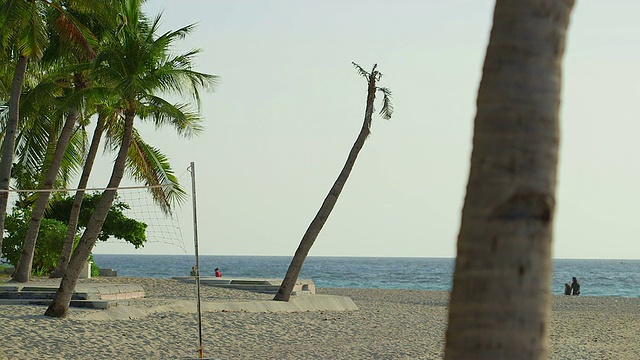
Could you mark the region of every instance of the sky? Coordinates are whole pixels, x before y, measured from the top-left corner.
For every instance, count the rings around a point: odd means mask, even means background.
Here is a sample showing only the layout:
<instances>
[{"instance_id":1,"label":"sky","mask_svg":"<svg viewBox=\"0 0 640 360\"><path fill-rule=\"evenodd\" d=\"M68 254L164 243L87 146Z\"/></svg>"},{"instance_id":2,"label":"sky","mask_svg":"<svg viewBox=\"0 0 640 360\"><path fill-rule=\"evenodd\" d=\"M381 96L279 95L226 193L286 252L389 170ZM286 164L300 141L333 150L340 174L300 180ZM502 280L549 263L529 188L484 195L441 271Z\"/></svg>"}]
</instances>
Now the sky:
<instances>
[{"instance_id":1,"label":"sky","mask_svg":"<svg viewBox=\"0 0 640 360\"><path fill-rule=\"evenodd\" d=\"M197 22L197 28L175 48L177 53L200 47L196 70L221 76L216 91L201 95L205 132L196 138L182 139L170 127L158 131L146 124L137 123L143 137L168 155L181 182L190 193L189 163L195 162L199 253L210 255L292 255L341 169L362 124L367 84L350 63L354 61L369 71L376 62L383 76L379 84L393 91L394 116L388 121L375 115L370 136L335 207L309 254L318 256L454 257L470 163L475 102L492 21L494 2L485 0L413 1L224 1L194 0L188 1L150 0L143 6L150 16L162 12L163 32ZM636 26L640 3L636 0L577 0L572 16L564 59L561 117L561 140L553 250L554 258L640 259L640 160L640 112L637 99L640 95L640 27ZM140 251L127 244L98 244L93 253L185 254L179 247L150 242ZM188 202L176 212L187 253L194 253L192 202ZM90 180L90 186L100 187L106 185L113 156L105 156Z\"/></svg>"}]
</instances>

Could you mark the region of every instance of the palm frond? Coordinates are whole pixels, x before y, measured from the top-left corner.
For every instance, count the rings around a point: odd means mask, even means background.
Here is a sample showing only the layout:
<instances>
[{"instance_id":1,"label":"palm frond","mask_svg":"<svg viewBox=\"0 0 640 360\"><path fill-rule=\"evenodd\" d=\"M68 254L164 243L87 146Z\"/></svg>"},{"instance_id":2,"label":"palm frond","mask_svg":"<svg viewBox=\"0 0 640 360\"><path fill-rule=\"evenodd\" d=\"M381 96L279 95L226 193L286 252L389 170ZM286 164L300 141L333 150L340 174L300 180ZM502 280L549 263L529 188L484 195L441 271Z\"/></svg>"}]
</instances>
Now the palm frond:
<instances>
[{"instance_id":1,"label":"palm frond","mask_svg":"<svg viewBox=\"0 0 640 360\"><path fill-rule=\"evenodd\" d=\"M104 151L107 152L117 151L120 147L123 133L124 129L124 114L119 111L113 111L107 115L105 119L104 134L105 134Z\"/></svg>"},{"instance_id":2,"label":"palm frond","mask_svg":"<svg viewBox=\"0 0 640 360\"><path fill-rule=\"evenodd\" d=\"M191 111L189 105L185 104L174 104L170 103L164 99L156 96L150 96L147 102L141 105L137 110L140 119L145 120L149 119L154 121L156 128L159 129L166 125L170 124L177 132L180 135L188 138L199 135L204 129L202 125L202 116L197 112Z\"/></svg>"},{"instance_id":3,"label":"palm frond","mask_svg":"<svg viewBox=\"0 0 640 360\"><path fill-rule=\"evenodd\" d=\"M51 101L45 102L30 102L31 96L24 96L21 100L20 106L22 110L20 114L21 120L19 123L18 136L26 142L34 141L41 144L46 142L50 132L58 133L61 128L61 119L63 114L59 109L55 107ZM16 141L16 150L19 144Z\"/></svg>"},{"instance_id":4,"label":"palm frond","mask_svg":"<svg viewBox=\"0 0 640 360\"><path fill-rule=\"evenodd\" d=\"M392 102L391 104L392 91L387 88L383 87L379 87L377 90L383 93L383 103L379 113L381 115L383 119L389 120L391 117L393 113L394 109Z\"/></svg>"},{"instance_id":5,"label":"palm frond","mask_svg":"<svg viewBox=\"0 0 640 360\"><path fill-rule=\"evenodd\" d=\"M62 180L67 181L69 180L64 178L73 175L77 175L81 169L86 156L88 144L89 142L88 135L85 128L77 126L71 138L64 155L62 164L60 168L62 173L58 176Z\"/></svg>"},{"instance_id":6,"label":"palm frond","mask_svg":"<svg viewBox=\"0 0 640 360\"><path fill-rule=\"evenodd\" d=\"M48 38L46 28L46 24L44 20L43 12L39 6L40 2L34 1L28 3L30 4L28 16L26 20L25 26L19 34L17 41L18 48L22 54L30 58L41 58L48 42Z\"/></svg>"},{"instance_id":7,"label":"palm frond","mask_svg":"<svg viewBox=\"0 0 640 360\"><path fill-rule=\"evenodd\" d=\"M360 75L367 79L369 78L370 74L359 65L357 63L353 62L352 63L352 64L357 70Z\"/></svg>"},{"instance_id":8,"label":"palm frond","mask_svg":"<svg viewBox=\"0 0 640 360\"><path fill-rule=\"evenodd\" d=\"M16 65L15 62L9 59L0 58L0 99L8 103L10 96L10 91L14 73Z\"/></svg>"},{"instance_id":9,"label":"palm frond","mask_svg":"<svg viewBox=\"0 0 640 360\"><path fill-rule=\"evenodd\" d=\"M92 81L116 96L107 97L108 105L112 110L108 123L105 127L105 151L119 150L124 132L122 118L122 111L134 112L137 118L154 122L157 128L170 125L182 136L192 136L202 131L202 116L188 104L168 102L163 96L176 94L193 98L199 110L200 100L200 91L213 89L219 79L215 76L198 72L193 69L194 59L201 51L196 49L177 55L172 54L174 44L189 34L196 25L188 25L177 30L159 34L161 14L153 18L147 18L139 9L140 0L124 0L118 8L120 18L117 30L107 31L101 41L102 46L94 61ZM175 185L162 193L164 188L156 188L154 197L164 210L171 211L170 198L183 196L184 192L179 186L166 157L157 149L145 143L134 129L132 142L128 149L127 172L135 179L148 185L169 184Z\"/></svg>"},{"instance_id":10,"label":"palm frond","mask_svg":"<svg viewBox=\"0 0 640 360\"><path fill-rule=\"evenodd\" d=\"M62 91L59 82L42 81L35 87L31 89L27 89L21 97L20 102L20 116L29 118L36 117L51 108L56 98L62 95Z\"/></svg>"},{"instance_id":11,"label":"palm frond","mask_svg":"<svg viewBox=\"0 0 640 360\"><path fill-rule=\"evenodd\" d=\"M97 55L93 48L98 45L97 40L90 30L74 17L72 13L63 9L54 3L51 3L55 10L54 19L52 22L55 26L55 30L64 44L78 56L83 59L92 59Z\"/></svg>"},{"instance_id":12,"label":"palm frond","mask_svg":"<svg viewBox=\"0 0 640 360\"><path fill-rule=\"evenodd\" d=\"M4 124L8 115L9 108L8 104L4 103L2 104L0 104L0 124ZM4 125L2 127L4 130Z\"/></svg>"},{"instance_id":13,"label":"palm frond","mask_svg":"<svg viewBox=\"0 0 640 360\"><path fill-rule=\"evenodd\" d=\"M26 118L20 125L19 131L16 140L15 152L16 156L16 162L21 163L24 169L32 174L34 178L38 177L45 162L50 138L58 134L60 127L60 122L55 120L60 118L61 114L53 110L49 112L44 112L36 117Z\"/></svg>"},{"instance_id":14,"label":"palm frond","mask_svg":"<svg viewBox=\"0 0 640 360\"><path fill-rule=\"evenodd\" d=\"M160 21L162 15L160 12L154 19L150 26L146 30L146 36L145 41L151 46L152 52L156 52L168 54L175 41L184 39L188 35L196 28L196 24L190 24L176 30L168 31L159 36L155 35L158 33Z\"/></svg>"},{"instance_id":15,"label":"palm frond","mask_svg":"<svg viewBox=\"0 0 640 360\"><path fill-rule=\"evenodd\" d=\"M14 181L15 188L22 189L36 189L38 185L35 180L35 175L34 177L35 170L29 169L25 166L25 163L17 162L13 164L11 176ZM24 200L31 204L35 198L36 193L20 193L19 197Z\"/></svg>"},{"instance_id":16,"label":"palm frond","mask_svg":"<svg viewBox=\"0 0 640 360\"><path fill-rule=\"evenodd\" d=\"M195 56L200 53L200 49L195 49L184 54L168 59L160 64L142 79L140 79L140 85L152 92L161 92L171 94L176 94L182 96L189 96L196 101L198 108L200 107L200 97L199 93L200 89L211 91L215 88L219 80L218 76L195 71L191 69Z\"/></svg>"},{"instance_id":17,"label":"palm frond","mask_svg":"<svg viewBox=\"0 0 640 360\"><path fill-rule=\"evenodd\" d=\"M4 2L0 8L0 45L4 48L9 48L11 44L16 42L18 35L25 27L25 19L27 19L30 8L30 3L23 0L9 0Z\"/></svg>"},{"instance_id":18,"label":"palm frond","mask_svg":"<svg viewBox=\"0 0 640 360\"><path fill-rule=\"evenodd\" d=\"M166 214L170 214L175 205L183 203L187 198L186 193L179 183L171 167L167 157L158 149L150 145L143 141L138 132L134 131L127 161L127 170L135 180L144 182L146 186L169 185L165 187L154 187L150 189L152 193L154 200Z\"/></svg>"}]
</instances>

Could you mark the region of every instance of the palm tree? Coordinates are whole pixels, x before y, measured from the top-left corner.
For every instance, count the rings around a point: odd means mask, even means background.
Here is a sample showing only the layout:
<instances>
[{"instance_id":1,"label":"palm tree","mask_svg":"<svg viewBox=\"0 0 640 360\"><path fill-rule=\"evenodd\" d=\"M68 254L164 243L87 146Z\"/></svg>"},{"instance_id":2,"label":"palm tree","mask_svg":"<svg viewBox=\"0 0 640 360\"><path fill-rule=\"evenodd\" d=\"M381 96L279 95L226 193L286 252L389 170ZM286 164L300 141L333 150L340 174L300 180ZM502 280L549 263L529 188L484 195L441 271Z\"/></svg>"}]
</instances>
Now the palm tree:
<instances>
[{"instance_id":1,"label":"palm tree","mask_svg":"<svg viewBox=\"0 0 640 360\"><path fill-rule=\"evenodd\" d=\"M34 62L27 70L20 103L20 121L15 141L14 160L12 172L12 182L18 189L35 189L42 180L41 173L51 162L60 132L63 126L65 116L60 110L57 99L63 90L57 77L52 78L48 75L55 71L55 66L49 66L43 67L41 62ZM65 177L74 167L74 158L78 149L78 141L82 141L83 133L74 131L71 146L65 155L63 173L57 181L65 181ZM32 198L35 203L35 196L28 196ZM62 182L60 186L66 186Z\"/></svg>"},{"instance_id":2,"label":"palm tree","mask_svg":"<svg viewBox=\"0 0 640 360\"><path fill-rule=\"evenodd\" d=\"M96 103L97 122L78 185L71 211L65 238L57 266L50 278L61 278L65 272L72 253L83 198L103 134L106 134L107 142L104 149L117 152L121 143L122 133L122 111L113 107L117 107L116 95L102 89L98 87L98 91L89 90L87 95L91 103ZM157 204L168 214L171 210L171 206L184 200L185 193L175 177L166 157L156 149L151 147L140 138L135 130L128 156L127 166L134 179L141 181L148 185ZM78 15L97 37L102 45L108 42L108 30L116 28L122 25L117 12L118 8L112 4L99 3L97 7L92 8L90 17ZM183 123L172 123L179 133L187 137L197 134L201 129L198 118L190 118L191 122ZM151 187L157 185L166 185L162 187Z\"/></svg>"},{"instance_id":3,"label":"palm tree","mask_svg":"<svg viewBox=\"0 0 640 360\"><path fill-rule=\"evenodd\" d=\"M47 158L50 162L38 165L42 173L38 178L44 179L39 187L43 190L51 190L63 160L68 153L67 147L75 128L75 124L82 108L86 108L91 97L96 97L87 81L88 67L82 62L87 60L82 51L74 55L73 50L82 50L70 46L52 31L51 44L43 59L58 63L62 62L70 64L52 75L54 81L37 86L52 91L50 84L72 84L75 91L69 94L64 102L58 102L67 106L67 120L59 135L54 131L49 132L49 143L55 151ZM178 185L164 156L149 150L141 156L135 156L136 161L129 161L135 166L143 166L145 170L132 172L140 174L153 185L157 185L163 180L173 185L169 188L153 188L154 198L165 209L169 208L169 198L184 195L184 191ZM13 281L24 282L28 281L39 227L49 200L50 192L39 192L32 212L28 230L23 244L21 257L13 277ZM84 192L80 191L77 195L76 212L72 212L66 239L60 257L58 266L52 277L61 277L65 270L71 253L77 226L77 216ZM84 14L78 13L98 34L104 32L104 27L114 25L114 20L98 22ZM84 184L81 188L85 188L97 149L93 149L91 160L86 163L81 180ZM108 9L102 9L100 18L109 18L103 15ZM95 133L102 134L102 127L98 126ZM135 148L147 149L143 143ZM104 102L104 92L98 94ZM47 91L31 91L42 94ZM136 137L136 144L142 143ZM54 17L50 22L57 23ZM44 96L40 95L31 97L39 98ZM82 158L74 156L75 161ZM95 15L95 9L89 9ZM164 158L164 162L156 161ZM111 18L116 19L116 13ZM159 175L166 175L170 176L159 177ZM59 15L56 11L52 15ZM150 157L154 162L148 161Z\"/></svg>"},{"instance_id":4,"label":"palm tree","mask_svg":"<svg viewBox=\"0 0 640 360\"><path fill-rule=\"evenodd\" d=\"M8 193L14 152L16 134L19 118L19 104L26 71L29 60L41 58L48 43L46 21L47 11L51 9L58 13L55 24L60 34L64 34L66 39L76 43L80 42L88 54L93 53L86 36L87 32L80 24L74 21L73 17L68 15L62 7L55 3L46 1L22 0L6 0L0 9L0 45L4 51L9 52L17 59L10 95L8 120L6 124L0 164L0 246L3 233L8 197Z\"/></svg>"},{"instance_id":5,"label":"palm tree","mask_svg":"<svg viewBox=\"0 0 640 360\"><path fill-rule=\"evenodd\" d=\"M82 202L91 171L96 157L99 145L103 133L106 116L107 117L106 113L99 108L96 126L88 152L75 196L70 213L70 216L65 237L58 262L56 268L50 276L52 278L61 278L65 273L73 248Z\"/></svg>"},{"instance_id":6,"label":"palm tree","mask_svg":"<svg viewBox=\"0 0 640 360\"><path fill-rule=\"evenodd\" d=\"M15 147L15 163L12 170L12 178L18 189L50 189L55 186L65 188L69 177L80 165L79 146L84 140L84 132L74 130L78 112L71 111L65 114L59 95L63 93L69 93L69 89L65 89L67 74L63 69L61 78L59 62L50 63L40 60L28 69L21 102L21 119ZM20 193L22 206L36 206L29 213L31 217L26 238L22 247L23 253L13 279L23 282L28 281L35 248L35 238L51 193ZM47 173L47 169L55 169L55 171ZM55 197L61 193L53 193Z\"/></svg>"},{"instance_id":7,"label":"palm tree","mask_svg":"<svg viewBox=\"0 0 640 360\"><path fill-rule=\"evenodd\" d=\"M165 213L170 213L175 204L182 202L185 198L185 193L173 171L166 156L158 149L147 144L134 129L127 159L127 167L133 178L144 183L151 191L155 201ZM56 269L49 277L54 278L61 278L65 273L72 253L83 197L97 152L101 137L104 132L106 115L105 111L99 111L96 127L86 159L72 206L66 235ZM116 139L108 138L108 146L115 150ZM112 125L118 117L117 114L112 114L113 118L108 122ZM184 124L184 126L198 128L198 123ZM121 133L110 131L109 136L122 135ZM188 132L183 135L189 136L196 132Z\"/></svg>"},{"instance_id":8,"label":"palm tree","mask_svg":"<svg viewBox=\"0 0 640 360\"><path fill-rule=\"evenodd\" d=\"M108 85L112 92L119 94L125 120L120 147L107 188L103 193L73 254L55 297L44 315L55 317L65 317L79 274L90 254L123 176L134 130L134 118L139 115L143 118L150 118L158 122L168 119L180 119L186 121L199 115L190 112L181 104L172 104L156 94L171 92L181 94L188 93L199 103L199 89L213 87L217 78L214 76L192 71L193 58L199 51L195 50L183 55L174 56L170 55L170 49L174 42L185 37L193 28L193 24L156 37L160 16L150 22L140 13L140 0L124 0L121 9L122 26L112 33L112 44L102 49L96 58L94 75L98 82Z\"/></svg>"},{"instance_id":9,"label":"palm tree","mask_svg":"<svg viewBox=\"0 0 640 360\"><path fill-rule=\"evenodd\" d=\"M36 242L41 222L49 200L51 191L38 192L37 200L32 211L28 229L23 245L21 256L12 279L17 282L28 282L31 271ZM51 157L51 161L42 170L42 175L43 181L40 187L41 190L48 190L52 189L60 168L63 162L67 147L71 140L80 112L78 108L72 108L66 115L66 120L58 138L57 139L55 149ZM76 73L76 88L80 91L85 87Z\"/></svg>"},{"instance_id":10,"label":"palm tree","mask_svg":"<svg viewBox=\"0 0 640 360\"><path fill-rule=\"evenodd\" d=\"M17 265L12 280L18 282L29 282L36 242L41 222L48 204L51 192L46 190L52 189L67 153L67 148L75 132L77 121L80 117L85 101L83 94L88 85L85 67L75 64L82 64L92 59L95 55L92 51L88 53L81 47L59 35L56 25L62 17L72 16L73 9L68 8L64 14L56 9L48 11L47 21L50 44L43 56L41 63L62 64L56 68L46 78L51 78L50 85L45 82L45 89L63 87L68 84L63 92L66 96L57 101L66 117L64 124L56 139L55 132L50 132L50 137L55 144L48 163L41 167L40 190L45 190L37 194L37 199L31 213L28 230L23 245L20 260ZM52 95L49 102L56 103L56 99Z\"/></svg>"},{"instance_id":11,"label":"palm tree","mask_svg":"<svg viewBox=\"0 0 640 360\"><path fill-rule=\"evenodd\" d=\"M383 75L377 70L377 63L373 67L370 73L366 71L356 63L352 63L356 68L361 76L367 79L368 87L365 114L362 128L337 179L334 183L319 210L306 231L294 255L281 285L273 300L280 301L289 301L290 297L307 255L334 207L355 163L358 155L370 133L375 97L379 90L383 95L383 104L379 114L385 119L390 119L394 108L390 102L391 92L388 88L377 87L377 83Z\"/></svg>"},{"instance_id":12,"label":"palm tree","mask_svg":"<svg viewBox=\"0 0 640 360\"><path fill-rule=\"evenodd\" d=\"M470 173L462 216L450 304L445 353L445 359L546 359L550 297L552 228L554 215L559 136L559 114L561 83L561 66L567 28L574 0L512 1L496 0L494 20L478 93Z\"/></svg>"}]
</instances>

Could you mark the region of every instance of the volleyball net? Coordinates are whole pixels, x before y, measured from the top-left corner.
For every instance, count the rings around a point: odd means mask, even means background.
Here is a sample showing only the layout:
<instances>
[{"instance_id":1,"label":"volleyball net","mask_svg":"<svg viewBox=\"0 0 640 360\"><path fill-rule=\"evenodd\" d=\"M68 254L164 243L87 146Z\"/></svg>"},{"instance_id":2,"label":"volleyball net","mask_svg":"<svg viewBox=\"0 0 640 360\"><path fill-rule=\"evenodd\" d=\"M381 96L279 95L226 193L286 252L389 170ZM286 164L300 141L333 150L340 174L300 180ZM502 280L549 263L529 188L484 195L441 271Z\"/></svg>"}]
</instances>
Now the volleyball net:
<instances>
[{"instance_id":1,"label":"volleyball net","mask_svg":"<svg viewBox=\"0 0 640 360\"><path fill-rule=\"evenodd\" d=\"M116 190L116 197L114 203L123 203L127 205L119 209L124 216L147 225L145 232L146 238L145 247L157 243L174 246L182 250L186 255L187 251L178 215L181 212L174 208L170 213L164 212L154 200L150 190L160 187L169 187L173 185L159 185L157 186L124 186L113 189L103 188L69 189L50 189L46 190L12 189L8 190L7 216L15 207L22 207L17 204L28 202L27 198L37 193L49 192L64 196L71 197L75 196L78 190L85 190L85 196L99 194L106 190ZM110 237L105 243L125 243L125 240Z\"/></svg>"}]
</instances>

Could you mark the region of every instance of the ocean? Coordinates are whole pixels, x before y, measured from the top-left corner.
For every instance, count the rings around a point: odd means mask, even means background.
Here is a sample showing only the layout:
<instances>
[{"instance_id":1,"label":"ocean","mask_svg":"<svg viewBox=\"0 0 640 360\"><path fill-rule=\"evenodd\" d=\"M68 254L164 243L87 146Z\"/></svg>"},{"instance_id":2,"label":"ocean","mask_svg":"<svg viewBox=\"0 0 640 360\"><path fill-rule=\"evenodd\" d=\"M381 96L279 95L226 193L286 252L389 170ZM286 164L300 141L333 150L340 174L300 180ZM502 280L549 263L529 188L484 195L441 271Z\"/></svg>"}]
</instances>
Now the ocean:
<instances>
[{"instance_id":1,"label":"ocean","mask_svg":"<svg viewBox=\"0 0 640 360\"><path fill-rule=\"evenodd\" d=\"M317 287L436 290L451 290L454 259L448 258L400 258L378 257L328 257L310 256L305 262L300 278L312 279ZM591 260L555 259L551 294L563 294L565 284L575 275L581 285L581 296L640 297L640 260ZM93 254L97 267L115 269L119 276L169 278L176 276L187 276L191 268L195 263L195 255L119 255ZM218 266L225 277L283 278L292 257L284 256L219 256L201 255L200 260L201 276L213 276L214 269Z\"/></svg>"}]
</instances>

